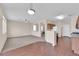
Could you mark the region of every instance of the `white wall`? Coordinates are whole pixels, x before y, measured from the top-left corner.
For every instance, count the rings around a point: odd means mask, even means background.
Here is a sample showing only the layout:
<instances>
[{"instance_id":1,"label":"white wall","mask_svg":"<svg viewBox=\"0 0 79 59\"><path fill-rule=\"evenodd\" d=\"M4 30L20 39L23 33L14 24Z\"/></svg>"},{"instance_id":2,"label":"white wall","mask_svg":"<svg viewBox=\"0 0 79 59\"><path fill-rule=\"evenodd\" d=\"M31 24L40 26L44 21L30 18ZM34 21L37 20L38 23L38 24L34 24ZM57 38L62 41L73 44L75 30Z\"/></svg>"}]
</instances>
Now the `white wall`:
<instances>
[{"instance_id":1,"label":"white wall","mask_svg":"<svg viewBox=\"0 0 79 59\"><path fill-rule=\"evenodd\" d=\"M26 23L22 22L12 21L8 20L8 37L15 37L20 36L31 35L32 31L32 27L31 23Z\"/></svg>"},{"instance_id":2,"label":"white wall","mask_svg":"<svg viewBox=\"0 0 79 59\"><path fill-rule=\"evenodd\" d=\"M70 31L70 25L68 24L64 25L63 24L62 31L62 36L66 36L70 37L71 32Z\"/></svg>"},{"instance_id":3,"label":"white wall","mask_svg":"<svg viewBox=\"0 0 79 59\"><path fill-rule=\"evenodd\" d=\"M57 25L57 29L58 35L59 37L64 36L69 36L70 38L71 30L71 19L72 17L71 16L67 16L66 18L62 20L58 20L58 22L56 19L55 24ZM63 29L68 28L65 30Z\"/></svg>"}]
</instances>

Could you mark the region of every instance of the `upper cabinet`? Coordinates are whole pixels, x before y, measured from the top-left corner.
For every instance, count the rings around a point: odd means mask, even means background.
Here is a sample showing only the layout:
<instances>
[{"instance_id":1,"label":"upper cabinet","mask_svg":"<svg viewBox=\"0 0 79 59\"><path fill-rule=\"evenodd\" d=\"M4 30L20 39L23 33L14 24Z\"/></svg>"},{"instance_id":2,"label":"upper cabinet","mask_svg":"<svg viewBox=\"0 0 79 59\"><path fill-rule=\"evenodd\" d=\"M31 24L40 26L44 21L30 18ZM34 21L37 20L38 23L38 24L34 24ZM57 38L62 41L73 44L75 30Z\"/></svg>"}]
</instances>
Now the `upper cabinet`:
<instances>
[{"instance_id":1,"label":"upper cabinet","mask_svg":"<svg viewBox=\"0 0 79 59\"><path fill-rule=\"evenodd\" d=\"M47 30L52 30L55 25L55 24L48 23L47 26Z\"/></svg>"},{"instance_id":2,"label":"upper cabinet","mask_svg":"<svg viewBox=\"0 0 79 59\"><path fill-rule=\"evenodd\" d=\"M79 15L76 22L76 29L79 29Z\"/></svg>"}]
</instances>

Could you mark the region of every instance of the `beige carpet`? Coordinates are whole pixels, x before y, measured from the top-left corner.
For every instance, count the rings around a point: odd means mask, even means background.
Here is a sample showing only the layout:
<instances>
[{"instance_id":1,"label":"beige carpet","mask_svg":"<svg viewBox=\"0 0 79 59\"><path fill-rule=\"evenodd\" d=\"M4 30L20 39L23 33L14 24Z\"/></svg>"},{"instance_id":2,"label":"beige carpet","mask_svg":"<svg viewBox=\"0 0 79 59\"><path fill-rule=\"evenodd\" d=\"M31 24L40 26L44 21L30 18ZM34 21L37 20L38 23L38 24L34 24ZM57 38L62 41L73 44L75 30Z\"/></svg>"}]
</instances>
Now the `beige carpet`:
<instances>
[{"instance_id":1,"label":"beige carpet","mask_svg":"<svg viewBox=\"0 0 79 59\"><path fill-rule=\"evenodd\" d=\"M7 40L2 52L6 52L10 50L14 49L28 45L36 42L40 41L44 42L46 40L44 38L40 38L35 36L29 35L31 36L25 36L12 38L8 38L8 40Z\"/></svg>"}]
</instances>

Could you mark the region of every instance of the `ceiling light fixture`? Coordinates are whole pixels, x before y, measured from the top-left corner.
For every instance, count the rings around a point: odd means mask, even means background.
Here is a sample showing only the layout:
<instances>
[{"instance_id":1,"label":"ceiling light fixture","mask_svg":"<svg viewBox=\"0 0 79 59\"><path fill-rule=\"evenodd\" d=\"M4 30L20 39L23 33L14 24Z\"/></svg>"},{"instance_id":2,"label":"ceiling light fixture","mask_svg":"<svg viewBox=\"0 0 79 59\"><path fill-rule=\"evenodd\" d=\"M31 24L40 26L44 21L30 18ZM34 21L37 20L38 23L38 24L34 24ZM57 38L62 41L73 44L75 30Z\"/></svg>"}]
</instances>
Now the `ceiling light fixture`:
<instances>
[{"instance_id":1,"label":"ceiling light fixture","mask_svg":"<svg viewBox=\"0 0 79 59\"><path fill-rule=\"evenodd\" d=\"M31 2L30 7L27 12L29 15L34 15L35 13L35 9L34 11L33 6Z\"/></svg>"},{"instance_id":2,"label":"ceiling light fixture","mask_svg":"<svg viewBox=\"0 0 79 59\"><path fill-rule=\"evenodd\" d=\"M56 19L60 19L61 20L65 18L65 16L64 15L63 15L56 16Z\"/></svg>"}]
</instances>

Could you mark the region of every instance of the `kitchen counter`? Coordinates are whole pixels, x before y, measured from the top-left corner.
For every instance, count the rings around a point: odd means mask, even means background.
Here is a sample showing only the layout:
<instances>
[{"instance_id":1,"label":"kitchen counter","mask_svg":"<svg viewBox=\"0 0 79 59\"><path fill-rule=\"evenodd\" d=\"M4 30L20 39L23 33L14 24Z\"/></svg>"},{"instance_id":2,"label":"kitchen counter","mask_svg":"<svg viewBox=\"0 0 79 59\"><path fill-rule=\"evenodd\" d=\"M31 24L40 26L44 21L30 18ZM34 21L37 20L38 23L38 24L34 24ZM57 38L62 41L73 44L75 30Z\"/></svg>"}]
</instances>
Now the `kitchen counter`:
<instances>
[{"instance_id":1,"label":"kitchen counter","mask_svg":"<svg viewBox=\"0 0 79 59\"><path fill-rule=\"evenodd\" d=\"M73 32L71 35L71 37L79 37L79 32Z\"/></svg>"}]
</instances>

